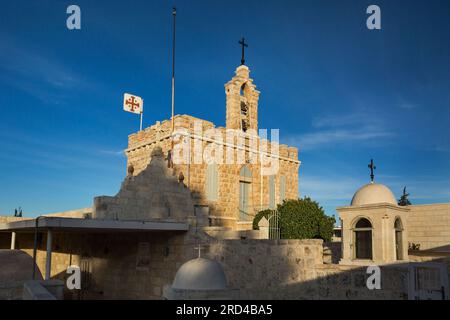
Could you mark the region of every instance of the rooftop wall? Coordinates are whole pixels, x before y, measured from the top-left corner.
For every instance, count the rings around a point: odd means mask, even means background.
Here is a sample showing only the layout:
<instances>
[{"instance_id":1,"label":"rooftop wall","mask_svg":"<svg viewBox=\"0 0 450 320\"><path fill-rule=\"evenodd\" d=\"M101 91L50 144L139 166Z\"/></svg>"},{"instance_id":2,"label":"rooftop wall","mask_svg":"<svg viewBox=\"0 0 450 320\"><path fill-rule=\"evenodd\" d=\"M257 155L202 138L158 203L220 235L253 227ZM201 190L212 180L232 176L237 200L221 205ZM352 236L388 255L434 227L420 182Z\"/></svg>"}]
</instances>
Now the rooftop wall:
<instances>
[{"instance_id":1,"label":"rooftop wall","mask_svg":"<svg viewBox=\"0 0 450 320\"><path fill-rule=\"evenodd\" d=\"M450 251L450 203L444 204L414 205L407 207L411 210L408 214L408 243L420 245L420 250Z\"/></svg>"}]
</instances>

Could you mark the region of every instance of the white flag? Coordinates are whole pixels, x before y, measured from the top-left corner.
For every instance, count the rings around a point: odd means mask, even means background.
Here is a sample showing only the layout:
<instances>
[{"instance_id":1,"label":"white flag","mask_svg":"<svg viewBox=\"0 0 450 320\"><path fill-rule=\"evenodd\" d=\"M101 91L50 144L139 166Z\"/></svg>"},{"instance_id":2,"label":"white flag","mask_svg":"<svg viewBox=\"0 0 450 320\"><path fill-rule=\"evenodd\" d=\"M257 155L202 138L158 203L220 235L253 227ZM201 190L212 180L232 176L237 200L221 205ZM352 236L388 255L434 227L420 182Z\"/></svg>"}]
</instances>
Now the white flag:
<instances>
[{"instance_id":1,"label":"white flag","mask_svg":"<svg viewBox=\"0 0 450 320\"><path fill-rule=\"evenodd\" d=\"M131 94L125 93L124 96L123 108L125 111L137 114L142 114L143 112L143 99L140 97Z\"/></svg>"}]
</instances>

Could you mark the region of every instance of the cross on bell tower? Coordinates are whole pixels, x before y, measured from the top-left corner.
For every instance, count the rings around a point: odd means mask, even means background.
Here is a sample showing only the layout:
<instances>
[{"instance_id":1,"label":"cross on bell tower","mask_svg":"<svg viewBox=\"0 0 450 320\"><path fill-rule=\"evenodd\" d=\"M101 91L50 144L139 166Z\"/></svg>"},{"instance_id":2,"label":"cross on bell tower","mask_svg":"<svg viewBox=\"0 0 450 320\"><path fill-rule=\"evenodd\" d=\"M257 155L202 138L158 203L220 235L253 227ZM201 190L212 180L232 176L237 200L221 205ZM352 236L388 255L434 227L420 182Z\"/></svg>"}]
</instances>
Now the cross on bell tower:
<instances>
[{"instance_id":1,"label":"cross on bell tower","mask_svg":"<svg viewBox=\"0 0 450 320\"><path fill-rule=\"evenodd\" d=\"M375 167L374 162L372 158L371 161L369 165L368 166L371 172L370 176L371 178L371 183L375 182L374 181L374 170L376 169L376 165Z\"/></svg>"},{"instance_id":2,"label":"cross on bell tower","mask_svg":"<svg viewBox=\"0 0 450 320\"><path fill-rule=\"evenodd\" d=\"M226 128L250 133L258 130L258 104L260 92L256 88L256 86L250 76L250 70L245 64L245 49L249 45L245 42L245 38L243 38L238 42L242 47L242 52L241 65L236 68L234 76L225 84L226 104Z\"/></svg>"},{"instance_id":3,"label":"cross on bell tower","mask_svg":"<svg viewBox=\"0 0 450 320\"><path fill-rule=\"evenodd\" d=\"M245 65L245 48L248 47L248 44L245 43L245 38L243 37L239 42L239 43L242 47L242 54L241 61L241 65Z\"/></svg>"}]
</instances>

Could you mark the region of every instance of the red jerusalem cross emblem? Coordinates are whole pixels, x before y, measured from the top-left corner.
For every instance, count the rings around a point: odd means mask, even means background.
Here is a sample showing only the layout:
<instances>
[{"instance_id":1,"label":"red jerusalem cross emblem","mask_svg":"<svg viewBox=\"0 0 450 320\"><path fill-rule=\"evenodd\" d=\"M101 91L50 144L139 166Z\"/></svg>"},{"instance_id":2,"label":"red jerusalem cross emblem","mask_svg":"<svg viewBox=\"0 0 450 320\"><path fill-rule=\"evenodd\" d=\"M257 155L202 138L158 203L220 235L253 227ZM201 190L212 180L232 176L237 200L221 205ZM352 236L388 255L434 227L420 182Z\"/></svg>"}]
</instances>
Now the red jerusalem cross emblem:
<instances>
[{"instance_id":1,"label":"red jerusalem cross emblem","mask_svg":"<svg viewBox=\"0 0 450 320\"><path fill-rule=\"evenodd\" d=\"M143 102L142 98L134 95L128 94L126 94L128 93L124 94L124 103L123 107L125 111L131 112L137 114L141 114L143 111Z\"/></svg>"},{"instance_id":2,"label":"red jerusalem cross emblem","mask_svg":"<svg viewBox=\"0 0 450 320\"><path fill-rule=\"evenodd\" d=\"M126 103L129 107L129 110L132 112L134 112L135 108L138 107L139 107L139 105L136 101L136 98L133 96L131 96L130 99L127 100Z\"/></svg>"}]
</instances>

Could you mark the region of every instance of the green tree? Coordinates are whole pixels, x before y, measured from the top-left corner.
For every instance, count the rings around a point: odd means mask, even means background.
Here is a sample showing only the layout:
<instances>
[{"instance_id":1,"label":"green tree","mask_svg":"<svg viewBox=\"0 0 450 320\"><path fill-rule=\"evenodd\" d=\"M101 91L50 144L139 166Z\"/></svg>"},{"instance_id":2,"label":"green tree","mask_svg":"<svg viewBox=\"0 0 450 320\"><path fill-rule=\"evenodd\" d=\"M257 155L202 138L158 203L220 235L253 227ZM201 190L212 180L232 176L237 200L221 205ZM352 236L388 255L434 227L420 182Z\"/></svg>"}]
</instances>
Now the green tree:
<instances>
[{"instance_id":1,"label":"green tree","mask_svg":"<svg viewBox=\"0 0 450 320\"><path fill-rule=\"evenodd\" d=\"M335 222L335 218L327 216L321 206L316 202L307 197L296 200L290 200L284 201L282 205L278 205L278 211L280 215L279 222L281 237L283 239L322 239L325 241L330 241L333 233L333 229Z\"/></svg>"}]
</instances>

